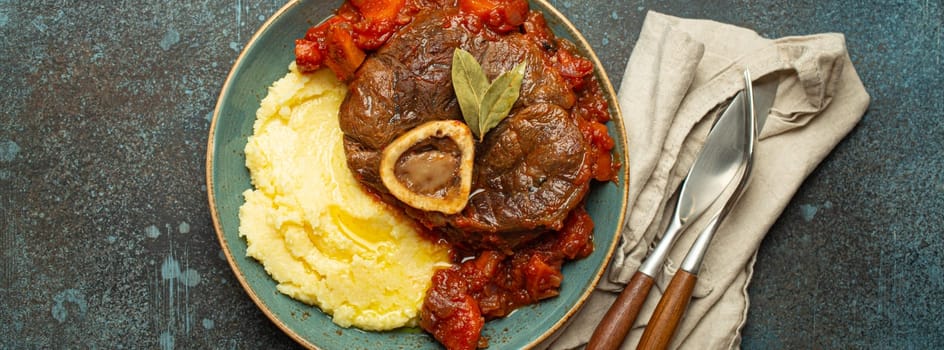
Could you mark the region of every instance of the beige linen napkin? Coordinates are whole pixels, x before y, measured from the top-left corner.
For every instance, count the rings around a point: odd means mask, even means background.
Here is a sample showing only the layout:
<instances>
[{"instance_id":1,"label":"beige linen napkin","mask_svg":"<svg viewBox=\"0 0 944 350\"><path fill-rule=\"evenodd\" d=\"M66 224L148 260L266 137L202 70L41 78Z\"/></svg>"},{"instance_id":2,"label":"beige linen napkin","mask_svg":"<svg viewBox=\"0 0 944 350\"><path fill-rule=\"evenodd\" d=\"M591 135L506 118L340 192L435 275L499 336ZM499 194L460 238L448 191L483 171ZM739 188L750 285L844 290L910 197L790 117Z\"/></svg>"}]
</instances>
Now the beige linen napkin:
<instances>
[{"instance_id":1,"label":"beige linen napkin","mask_svg":"<svg viewBox=\"0 0 944 350\"><path fill-rule=\"evenodd\" d=\"M748 308L747 288L758 246L802 182L842 138L854 127L868 107L869 98L850 60L841 34L826 34L768 40L747 29L706 20L683 19L649 11L618 91L629 143L630 172L627 220L620 244L604 278L581 311L543 347L558 349L578 348L585 344L603 315L665 229L675 203L674 193L686 174L719 111L743 86L742 70L749 69L756 80L780 79L777 97L757 147L751 183L732 212L722 224L703 263L692 301L670 347L692 349L725 349L738 347ZM711 216L707 214L682 233L623 347L634 348L659 298L697 234Z\"/></svg>"}]
</instances>

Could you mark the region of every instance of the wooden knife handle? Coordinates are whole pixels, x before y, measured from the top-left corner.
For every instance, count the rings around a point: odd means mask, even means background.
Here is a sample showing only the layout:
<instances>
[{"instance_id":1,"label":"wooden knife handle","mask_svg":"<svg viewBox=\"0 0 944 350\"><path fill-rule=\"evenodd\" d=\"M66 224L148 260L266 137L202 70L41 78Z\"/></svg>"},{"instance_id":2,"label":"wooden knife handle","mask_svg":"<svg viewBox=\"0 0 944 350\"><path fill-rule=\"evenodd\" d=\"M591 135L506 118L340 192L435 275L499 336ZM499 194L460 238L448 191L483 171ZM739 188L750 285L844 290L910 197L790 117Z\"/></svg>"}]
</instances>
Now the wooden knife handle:
<instances>
[{"instance_id":1,"label":"wooden knife handle","mask_svg":"<svg viewBox=\"0 0 944 350\"><path fill-rule=\"evenodd\" d=\"M635 321L654 283L652 277L637 271L605 315L589 340L586 350L613 350L619 348Z\"/></svg>"},{"instance_id":2,"label":"wooden knife handle","mask_svg":"<svg viewBox=\"0 0 944 350\"><path fill-rule=\"evenodd\" d=\"M666 349L670 343L675 332L689 304L693 290L698 276L683 270L678 270L666 290L651 317L636 350L644 349L648 350L657 349Z\"/></svg>"}]
</instances>

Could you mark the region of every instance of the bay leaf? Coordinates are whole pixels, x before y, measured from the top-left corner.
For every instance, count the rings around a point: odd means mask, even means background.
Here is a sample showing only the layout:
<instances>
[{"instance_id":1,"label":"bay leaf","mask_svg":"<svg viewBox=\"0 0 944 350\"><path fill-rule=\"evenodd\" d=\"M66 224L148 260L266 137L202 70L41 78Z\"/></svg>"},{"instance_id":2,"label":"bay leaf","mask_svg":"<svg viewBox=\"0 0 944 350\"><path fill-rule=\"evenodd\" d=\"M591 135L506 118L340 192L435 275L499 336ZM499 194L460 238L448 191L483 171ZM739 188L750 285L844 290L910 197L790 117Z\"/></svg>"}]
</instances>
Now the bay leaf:
<instances>
[{"instance_id":1,"label":"bay leaf","mask_svg":"<svg viewBox=\"0 0 944 350\"><path fill-rule=\"evenodd\" d=\"M484 139L484 134L499 124L503 119L507 117L512 107L519 97L520 92L520 88L526 67L526 62L520 62L513 70L505 72L498 76L490 85L482 98L479 108L479 114L478 119L480 132L479 140Z\"/></svg>"},{"instance_id":2,"label":"bay leaf","mask_svg":"<svg viewBox=\"0 0 944 350\"><path fill-rule=\"evenodd\" d=\"M468 52L458 47L454 52L451 74L453 87L464 119L466 123L477 138L481 139L484 135L484 131L480 129L481 122L480 117L481 113L480 108L483 98L489 87L489 81L481 66L473 56Z\"/></svg>"}]
</instances>

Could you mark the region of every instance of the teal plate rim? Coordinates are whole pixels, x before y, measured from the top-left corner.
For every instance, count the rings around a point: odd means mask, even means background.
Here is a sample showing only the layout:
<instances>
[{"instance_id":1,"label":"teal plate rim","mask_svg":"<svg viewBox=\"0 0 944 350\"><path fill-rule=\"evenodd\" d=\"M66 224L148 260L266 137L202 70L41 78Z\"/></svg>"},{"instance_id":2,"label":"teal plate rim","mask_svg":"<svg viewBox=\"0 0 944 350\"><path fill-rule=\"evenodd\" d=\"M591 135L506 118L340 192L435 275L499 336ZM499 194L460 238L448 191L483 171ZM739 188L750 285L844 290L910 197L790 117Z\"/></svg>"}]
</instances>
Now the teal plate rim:
<instances>
[{"instance_id":1,"label":"teal plate rim","mask_svg":"<svg viewBox=\"0 0 944 350\"><path fill-rule=\"evenodd\" d=\"M212 222L226 258L238 280L253 302L276 326L301 345L310 349L435 349L442 348L431 336L414 328L385 332L369 332L336 326L320 309L294 300L278 292L275 283L257 261L246 256L246 241L238 236L238 210L243 201L242 193L251 187L243 149L251 133L256 111L269 86L287 73L288 64L294 59L294 39L302 37L309 26L331 14L341 1L291 0L270 17L251 38L235 61L223 85L211 120L206 157L206 173L207 193ZM595 251L587 258L567 263L563 268L564 279L559 296L517 310L505 318L487 322L482 334L489 339L490 348L530 348L547 339L569 321L590 295L604 272L618 242L625 217L629 180L626 135L616 94L598 58L586 40L566 17L545 0L530 0L532 9L542 12L555 33L574 42L583 56L591 60L596 68L595 73L607 98L612 119L606 126L617 141L615 149L622 161L617 183L594 184L587 198L587 209L595 223L594 235Z\"/></svg>"}]
</instances>

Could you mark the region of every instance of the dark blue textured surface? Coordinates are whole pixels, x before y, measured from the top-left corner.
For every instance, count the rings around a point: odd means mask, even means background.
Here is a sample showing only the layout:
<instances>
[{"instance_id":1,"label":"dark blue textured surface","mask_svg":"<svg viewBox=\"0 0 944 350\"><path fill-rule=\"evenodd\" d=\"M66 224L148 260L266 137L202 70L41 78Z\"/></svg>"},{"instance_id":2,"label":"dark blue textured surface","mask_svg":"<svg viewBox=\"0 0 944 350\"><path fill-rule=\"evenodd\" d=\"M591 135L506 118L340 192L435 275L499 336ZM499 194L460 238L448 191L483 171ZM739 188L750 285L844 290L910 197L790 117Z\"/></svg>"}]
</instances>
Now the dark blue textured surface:
<instances>
[{"instance_id":1,"label":"dark blue textured surface","mask_svg":"<svg viewBox=\"0 0 944 350\"><path fill-rule=\"evenodd\" d=\"M204 179L204 160L209 116L222 83L239 50L263 21L282 5L279 1L94 3L0 1L0 344L0 348L290 348L296 345L269 322L242 292L221 253L208 215ZM747 349L848 348L887 349L944 348L944 154L944 4L940 1L702 1L551 1L585 32L617 87L647 9L678 16L704 18L750 27L769 37L830 32L844 32L852 60L873 100L863 120L807 180L761 246L751 288L751 308L743 340Z\"/></svg>"}]
</instances>

